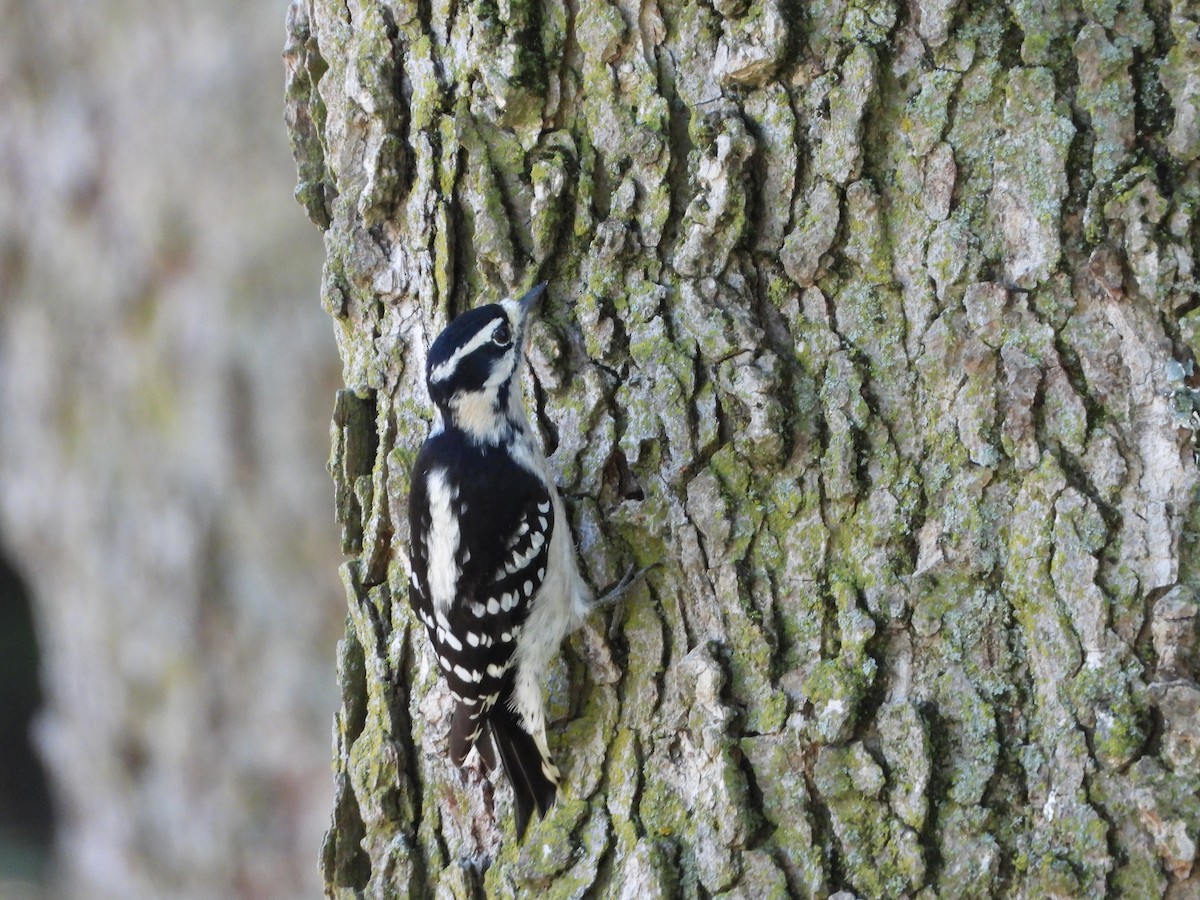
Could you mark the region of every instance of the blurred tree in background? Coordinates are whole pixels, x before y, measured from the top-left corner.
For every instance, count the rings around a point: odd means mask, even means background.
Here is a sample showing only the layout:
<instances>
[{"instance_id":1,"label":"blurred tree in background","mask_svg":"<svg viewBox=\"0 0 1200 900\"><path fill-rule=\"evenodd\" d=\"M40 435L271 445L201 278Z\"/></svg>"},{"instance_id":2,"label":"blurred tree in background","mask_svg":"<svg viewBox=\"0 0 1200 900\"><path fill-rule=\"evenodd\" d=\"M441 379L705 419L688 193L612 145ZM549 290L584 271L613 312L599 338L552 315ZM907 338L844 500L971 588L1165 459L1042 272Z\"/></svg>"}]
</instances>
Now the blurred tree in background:
<instances>
[{"instance_id":1,"label":"blurred tree in background","mask_svg":"<svg viewBox=\"0 0 1200 900\"><path fill-rule=\"evenodd\" d=\"M0 552L23 578L33 600L45 704L35 730L56 798L59 879L51 897L309 897L320 891L315 862L329 802L329 711L335 703L332 630L340 621L336 542L326 473L328 411L337 372L329 325L316 300L321 241L290 199L292 172L280 110L282 9L279 3L0 0L0 503Z\"/></svg>"}]
</instances>

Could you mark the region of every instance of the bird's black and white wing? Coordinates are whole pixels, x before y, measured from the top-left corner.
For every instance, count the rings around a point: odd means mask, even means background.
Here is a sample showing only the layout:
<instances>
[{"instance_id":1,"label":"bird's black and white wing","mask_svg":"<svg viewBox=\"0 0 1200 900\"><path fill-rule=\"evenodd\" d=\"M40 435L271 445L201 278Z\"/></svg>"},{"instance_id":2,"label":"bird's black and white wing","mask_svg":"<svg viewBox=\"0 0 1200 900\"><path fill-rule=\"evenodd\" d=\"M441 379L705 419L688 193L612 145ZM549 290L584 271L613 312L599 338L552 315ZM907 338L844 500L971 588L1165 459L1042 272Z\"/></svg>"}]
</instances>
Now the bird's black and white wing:
<instances>
[{"instance_id":1,"label":"bird's black and white wing","mask_svg":"<svg viewBox=\"0 0 1200 900\"><path fill-rule=\"evenodd\" d=\"M412 580L411 601L430 638L439 666L457 702L450 728L450 757L460 766L473 746L491 767L496 763L484 733L490 728L516 798L518 832L522 832L535 804L542 814L555 799L557 772L512 704L515 651L533 600L545 579L555 518L551 497L541 481L517 465L503 472L505 484L501 487L472 479L473 466L459 471L422 463L419 457L410 494Z\"/></svg>"}]
</instances>

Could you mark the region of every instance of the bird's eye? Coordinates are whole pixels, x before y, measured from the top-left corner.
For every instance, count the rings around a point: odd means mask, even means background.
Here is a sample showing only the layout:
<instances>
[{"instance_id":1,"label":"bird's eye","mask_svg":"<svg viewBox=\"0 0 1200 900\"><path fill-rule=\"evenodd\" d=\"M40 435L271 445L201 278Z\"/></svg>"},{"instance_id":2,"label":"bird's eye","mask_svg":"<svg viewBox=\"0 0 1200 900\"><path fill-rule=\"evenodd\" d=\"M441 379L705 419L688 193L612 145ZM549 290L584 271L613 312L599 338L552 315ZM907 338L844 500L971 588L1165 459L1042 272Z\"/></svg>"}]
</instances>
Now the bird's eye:
<instances>
[{"instance_id":1,"label":"bird's eye","mask_svg":"<svg viewBox=\"0 0 1200 900\"><path fill-rule=\"evenodd\" d=\"M492 341L498 346L503 347L507 346L511 343L512 337L510 327L507 322L502 322L494 329Z\"/></svg>"}]
</instances>

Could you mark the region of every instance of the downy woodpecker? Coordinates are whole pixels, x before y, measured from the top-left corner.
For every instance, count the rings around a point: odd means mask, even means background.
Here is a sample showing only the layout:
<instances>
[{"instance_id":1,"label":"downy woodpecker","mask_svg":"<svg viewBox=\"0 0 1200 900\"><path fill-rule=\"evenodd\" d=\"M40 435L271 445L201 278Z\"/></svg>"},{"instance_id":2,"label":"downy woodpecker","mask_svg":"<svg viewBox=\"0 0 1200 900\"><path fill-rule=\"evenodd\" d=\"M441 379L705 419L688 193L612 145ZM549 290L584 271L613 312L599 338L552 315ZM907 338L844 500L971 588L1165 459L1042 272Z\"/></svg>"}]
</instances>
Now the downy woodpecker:
<instances>
[{"instance_id":1,"label":"downy woodpecker","mask_svg":"<svg viewBox=\"0 0 1200 900\"><path fill-rule=\"evenodd\" d=\"M491 739L514 791L517 836L522 836L534 808L543 816L555 800L559 776L547 746L543 693L548 664L566 635L579 625L594 600L579 572L568 521L553 477L527 417L522 394L524 353L535 308L546 286L543 282L520 298L473 309L454 319L431 345L425 377L438 418L415 463L409 502L412 567L410 601L426 628L439 665L455 700L449 739L450 758L461 767L473 746L491 770L496 764Z\"/></svg>"}]
</instances>

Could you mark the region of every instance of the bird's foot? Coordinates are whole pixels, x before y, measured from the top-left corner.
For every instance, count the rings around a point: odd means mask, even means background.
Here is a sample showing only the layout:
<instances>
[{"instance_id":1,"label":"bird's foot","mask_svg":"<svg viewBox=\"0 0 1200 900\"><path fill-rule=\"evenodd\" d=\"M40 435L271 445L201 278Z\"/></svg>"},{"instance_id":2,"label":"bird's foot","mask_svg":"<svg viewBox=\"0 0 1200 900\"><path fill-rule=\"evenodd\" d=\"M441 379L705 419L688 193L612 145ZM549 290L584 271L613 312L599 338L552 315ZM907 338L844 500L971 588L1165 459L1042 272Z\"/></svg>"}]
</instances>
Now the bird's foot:
<instances>
[{"instance_id":1,"label":"bird's foot","mask_svg":"<svg viewBox=\"0 0 1200 900\"><path fill-rule=\"evenodd\" d=\"M662 564L657 562L639 569L632 564L619 581L605 590L594 602L596 607L613 605L619 601L633 588L643 581L648 573L654 569L659 568Z\"/></svg>"}]
</instances>

